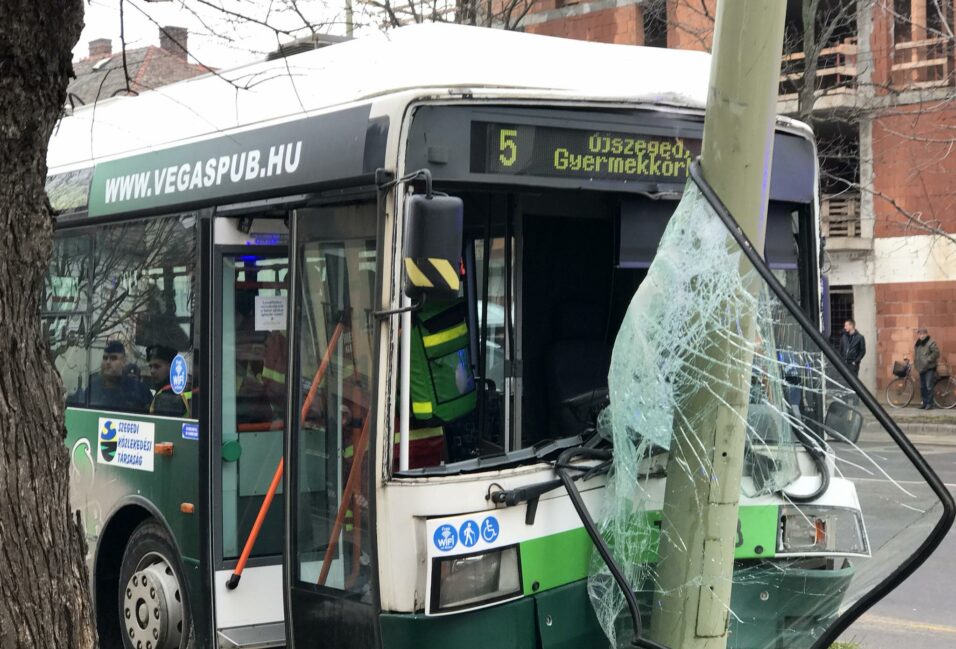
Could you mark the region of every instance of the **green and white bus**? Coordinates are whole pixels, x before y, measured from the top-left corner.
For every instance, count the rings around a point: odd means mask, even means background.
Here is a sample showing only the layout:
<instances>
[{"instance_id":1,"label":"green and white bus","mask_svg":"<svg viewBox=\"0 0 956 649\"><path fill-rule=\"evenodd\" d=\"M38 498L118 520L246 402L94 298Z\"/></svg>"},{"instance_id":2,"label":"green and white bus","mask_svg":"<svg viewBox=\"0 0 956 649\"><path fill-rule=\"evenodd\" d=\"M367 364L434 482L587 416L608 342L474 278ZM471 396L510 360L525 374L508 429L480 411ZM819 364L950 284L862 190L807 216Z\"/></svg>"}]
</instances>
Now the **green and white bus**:
<instances>
[{"instance_id":1,"label":"green and white bus","mask_svg":"<svg viewBox=\"0 0 956 649\"><path fill-rule=\"evenodd\" d=\"M710 57L702 53L584 43L478 28L433 25L409 27L77 109L62 120L50 144L48 191L58 219L43 319L66 391L73 506L86 531L97 624L103 646L151 649L182 647L501 648L603 647L634 634L607 596L606 565L593 551L594 535L576 511L574 494L600 523L614 503L627 502L640 540L627 550L623 532L608 540L636 595L645 630L652 627L669 448L649 442L629 465L612 443L603 412L657 401L621 401L609 384L632 297L645 280L700 149ZM809 128L781 117L776 123L765 254L756 266L772 273L760 305L767 318L754 366L731 600L723 602L732 648L820 646L925 558L952 517L931 473L866 393L860 395L805 325L822 322L816 151ZM607 488L610 465L633 474L633 494ZM410 205L445 192L451 211L411 210ZM432 378L430 399L415 395L422 376ZM692 346L675 329L675 356ZM694 422L693 416L671 407L668 417ZM573 486L563 487L559 471L574 471ZM448 404L464 396L468 403L450 416ZM674 284L673 303L693 298ZM651 437L636 423L633 438Z\"/></svg>"}]
</instances>

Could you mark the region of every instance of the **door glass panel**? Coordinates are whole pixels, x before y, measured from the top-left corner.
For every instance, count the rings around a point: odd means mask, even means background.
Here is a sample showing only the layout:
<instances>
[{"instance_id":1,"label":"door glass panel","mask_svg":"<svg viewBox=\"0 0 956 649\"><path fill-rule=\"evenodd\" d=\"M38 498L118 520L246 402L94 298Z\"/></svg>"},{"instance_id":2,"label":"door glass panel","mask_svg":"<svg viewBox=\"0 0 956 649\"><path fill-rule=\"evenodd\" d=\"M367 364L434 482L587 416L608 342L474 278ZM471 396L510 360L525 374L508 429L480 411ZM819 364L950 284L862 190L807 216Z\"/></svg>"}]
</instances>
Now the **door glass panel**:
<instances>
[{"instance_id":1,"label":"door glass panel","mask_svg":"<svg viewBox=\"0 0 956 649\"><path fill-rule=\"evenodd\" d=\"M483 455L506 451L505 431L508 425L506 418L510 413L506 401L510 397L506 383L505 362L510 355L508 347L511 343L506 336L506 317L507 310L505 248L505 237L494 237L489 240L487 253L484 239L474 240L477 299L478 338L482 357L478 369L479 376L483 368L485 378L482 402L484 425L478 428L481 436L479 452ZM487 306L483 303L487 296Z\"/></svg>"},{"instance_id":2,"label":"door glass panel","mask_svg":"<svg viewBox=\"0 0 956 649\"><path fill-rule=\"evenodd\" d=\"M300 211L297 215L298 288L300 305L297 309L297 415L301 421L297 439L297 488L296 577L305 585L332 588L354 594L364 601L369 601L370 558L369 541L368 462L371 403L370 380L372 368L373 298L375 279L375 209L372 204Z\"/></svg>"},{"instance_id":3,"label":"door glass panel","mask_svg":"<svg viewBox=\"0 0 956 649\"><path fill-rule=\"evenodd\" d=\"M222 316L221 419L222 425L223 553L225 558L237 557L241 552L255 521L282 454L285 404L285 378L287 361L286 312L288 262L285 256L257 254L227 255L223 261L222 286ZM282 552L283 506L281 497L272 502L250 556L278 555Z\"/></svg>"}]
</instances>

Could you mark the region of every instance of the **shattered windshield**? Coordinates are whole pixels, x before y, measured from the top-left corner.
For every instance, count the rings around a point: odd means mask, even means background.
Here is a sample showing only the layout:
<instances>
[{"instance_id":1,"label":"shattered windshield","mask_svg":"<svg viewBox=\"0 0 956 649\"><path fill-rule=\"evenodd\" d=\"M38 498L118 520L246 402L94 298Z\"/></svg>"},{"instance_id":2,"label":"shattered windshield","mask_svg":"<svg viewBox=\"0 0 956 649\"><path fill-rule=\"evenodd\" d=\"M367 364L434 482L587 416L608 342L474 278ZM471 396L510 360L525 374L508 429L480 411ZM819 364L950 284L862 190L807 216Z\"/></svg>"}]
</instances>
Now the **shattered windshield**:
<instances>
[{"instance_id":1,"label":"shattered windshield","mask_svg":"<svg viewBox=\"0 0 956 649\"><path fill-rule=\"evenodd\" d=\"M911 461L861 401L794 316L773 293L692 182L668 225L648 274L632 298L613 346L608 381L610 404L598 418L598 431L614 444L614 457L600 529L639 600L644 636L671 648L684 647L690 637L720 637L729 626L728 648L810 647L822 639L839 615L889 577L933 533L943 514L940 500ZM634 635L624 598L604 561L592 556L588 589L599 623L612 643L624 647Z\"/></svg>"}]
</instances>

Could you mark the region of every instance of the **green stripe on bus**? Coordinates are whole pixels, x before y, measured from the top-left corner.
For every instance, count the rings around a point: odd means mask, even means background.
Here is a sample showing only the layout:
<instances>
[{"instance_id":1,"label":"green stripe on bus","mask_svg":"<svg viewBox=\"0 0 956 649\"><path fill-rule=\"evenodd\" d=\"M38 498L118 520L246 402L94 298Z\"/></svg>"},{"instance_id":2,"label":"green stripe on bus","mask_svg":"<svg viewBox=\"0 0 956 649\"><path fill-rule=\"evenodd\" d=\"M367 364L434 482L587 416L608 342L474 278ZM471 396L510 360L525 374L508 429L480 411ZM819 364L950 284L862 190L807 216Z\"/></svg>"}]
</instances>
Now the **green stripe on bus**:
<instances>
[{"instance_id":1,"label":"green stripe on bus","mask_svg":"<svg viewBox=\"0 0 956 649\"><path fill-rule=\"evenodd\" d=\"M587 577L593 546L587 533L583 527L522 542L520 546L523 585L523 591L526 595L561 586ZM778 515L778 505L742 506L738 514L740 522L735 559L771 558L775 555ZM657 545L659 538L660 512L647 512L646 516L651 525L651 534L655 537L638 561L645 563L657 562Z\"/></svg>"}]
</instances>

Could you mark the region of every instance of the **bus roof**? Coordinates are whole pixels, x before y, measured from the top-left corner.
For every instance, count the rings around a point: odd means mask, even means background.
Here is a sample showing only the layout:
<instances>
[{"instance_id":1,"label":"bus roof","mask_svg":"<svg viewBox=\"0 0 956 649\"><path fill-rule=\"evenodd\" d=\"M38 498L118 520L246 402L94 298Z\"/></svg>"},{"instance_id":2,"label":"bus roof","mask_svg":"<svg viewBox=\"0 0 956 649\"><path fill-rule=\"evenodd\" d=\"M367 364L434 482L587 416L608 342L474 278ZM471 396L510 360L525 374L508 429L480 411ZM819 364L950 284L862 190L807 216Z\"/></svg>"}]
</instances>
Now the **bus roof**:
<instances>
[{"instance_id":1,"label":"bus roof","mask_svg":"<svg viewBox=\"0 0 956 649\"><path fill-rule=\"evenodd\" d=\"M710 58L707 53L584 42L494 29L442 24L409 26L277 60L256 63L175 83L134 97L108 99L79 109L61 121L50 143L48 158L50 173L91 166L96 160L114 158L158 149L321 112L328 109L411 89L469 88L482 95L499 90L506 94L605 100L614 99L704 109Z\"/></svg>"}]
</instances>

